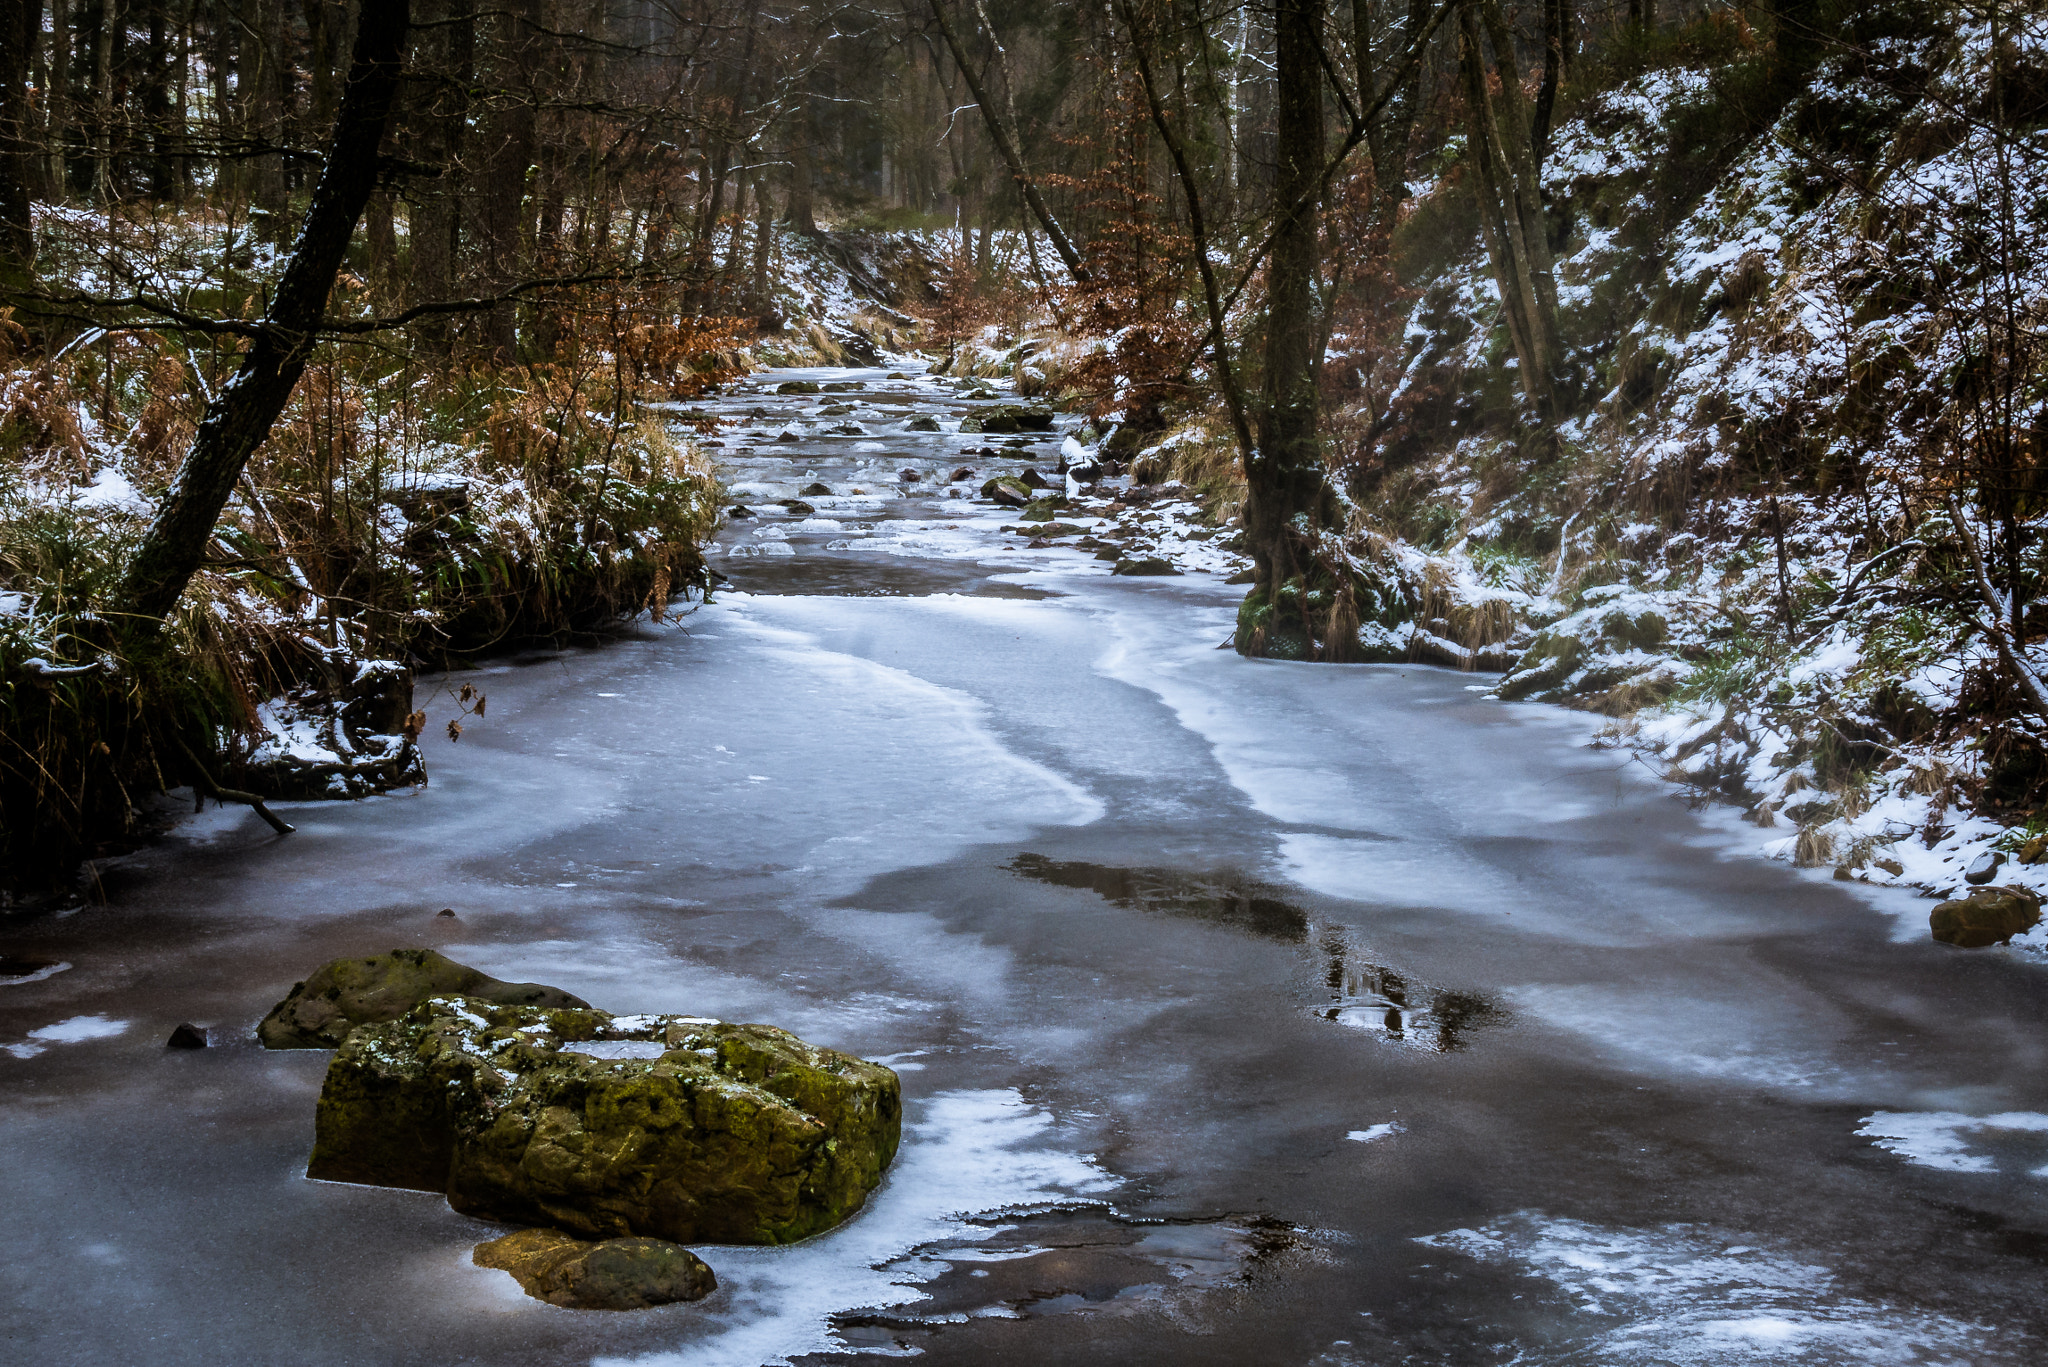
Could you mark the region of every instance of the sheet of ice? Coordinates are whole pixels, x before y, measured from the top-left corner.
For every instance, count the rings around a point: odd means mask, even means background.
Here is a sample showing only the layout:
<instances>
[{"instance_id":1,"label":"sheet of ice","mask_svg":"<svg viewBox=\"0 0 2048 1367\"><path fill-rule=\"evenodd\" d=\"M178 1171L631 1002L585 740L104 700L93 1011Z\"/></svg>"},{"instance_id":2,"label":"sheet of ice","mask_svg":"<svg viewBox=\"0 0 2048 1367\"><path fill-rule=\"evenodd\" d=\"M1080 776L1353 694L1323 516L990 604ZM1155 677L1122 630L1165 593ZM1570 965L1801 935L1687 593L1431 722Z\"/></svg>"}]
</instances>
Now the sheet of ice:
<instances>
[{"instance_id":1,"label":"sheet of ice","mask_svg":"<svg viewBox=\"0 0 2048 1367\"><path fill-rule=\"evenodd\" d=\"M991 1254L976 1247L989 1233L988 1226L970 1224L967 1217L1104 1197L1115 1185L1091 1157L1054 1147L1054 1118L1010 1090L947 1092L912 1105L917 1113L887 1180L856 1218L835 1230L791 1248L709 1247L699 1250L719 1276L720 1291L702 1307L701 1330L671 1352L629 1359L599 1359L601 1364L637 1363L644 1367L780 1367L805 1354L852 1351L831 1332L831 1317L848 1311L909 1305L927 1296L916 1284L945 1269L950 1240L967 1245L953 1259L989 1261ZM1007 1256L1024 1256L1033 1250L1017 1248Z\"/></svg>"},{"instance_id":2,"label":"sheet of ice","mask_svg":"<svg viewBox=\"0 0 2048 1367\"><path fill-rule=\"evenodd\" d=\"M77 1016L29 1031L25 1040L4 1046L6 1052L19 1059L31 1058L45 1051L46 1047L56 1044L72 1044L113 1037L123 1033L130 1027L131 1021L113 1019L101 1013Z\"/></svg>"},{"instance_id":3,"label":"sheet of ice","mask_svg":"<svg viewBox=\"0 0 2048 1367\"><path fill-rule=\"evenodd\" d=\"M1847 1027L1807 994L1788 993L1776 1012L1759 1014L1742 988L1702 981L1686 984L1646 980L1638 984L1536 984L1505 988L1501 994L1525 1025L1539 1024L1580 1036L1578 1046L1617 1065L1659 1077L1709 1078L1751 1086L1809 1093L1816 1089L1838 1089L1854 1081L1840 1066L1837 1038Z\"/></svg>"},{"instance_id":4,"label":"sheet of ice","mask_svg":"<svg viewBox=\"0 0 2048 1367\"><path fill-rule=\"evenodd\" d=\"M1916 1165L1950 1172L1989 1173L2000 1170L1994 1155L1971 1151L1972 1145L1964 1136L1973 1136L1981 1146L1985 1140L2018 1135L2048 1134L2048 1114L2033 1112L2006 1112L1981 1117L1955 1112L1877 1112L1865 1118L1854 1133L1872 1139L1876 1145ZM2032 1168L2032 1176L2048 1177L2048 1163Z\"/></svg>"},{"instance_id":5,"label":"sheet of ice","mask_svg":"<svg viewBox=\"0 0 2048 1367\"><path fill-rule=\"evenodd\" d=\"M1875 1363L1969 1365L1994 1335L1990 1327L1903 1309L1843 1292L1830 1269L1710 1226L1681 1224L1645 1229L1614 1228L1524 1211L1472 1228L1423 1237L1417 1242L1485 1263L1500 1264L1553 1283L1574 1308L1556 1340L1539 1348L1525 1343L1514 1361L1729 1367L1797 1362L1822 1367L1857 1367Z\"/></svg>"},{"instance_id":6,"label":"sheet of ice","mask_svg":"<svg viewBox=\"0 0 2048 1367\"><path fill-rule=\"evenodd\" d=\"M1346 1138L1352 1142L1369 1143L1401 1133L1403 1127L1398 1122L1382 1122L1370 1126L1362 1130L1354 1130L1347 1133Z\"/></svg>"},{"instance_id":7,"label":"sheet of ice","mask_svg":"<svg viewBox=\"0 0 2048 1367\"><path fill-rule=\"evenodd\" d=\"M1494 904L1513 891L1497 873L1465 856L1454 845L1393 840L1364 840L1293 832L1280 838L1279 859L1289 878L1312 891L1377 905L1412 907L1478 908Z\"/></svg>"}]
</instances>

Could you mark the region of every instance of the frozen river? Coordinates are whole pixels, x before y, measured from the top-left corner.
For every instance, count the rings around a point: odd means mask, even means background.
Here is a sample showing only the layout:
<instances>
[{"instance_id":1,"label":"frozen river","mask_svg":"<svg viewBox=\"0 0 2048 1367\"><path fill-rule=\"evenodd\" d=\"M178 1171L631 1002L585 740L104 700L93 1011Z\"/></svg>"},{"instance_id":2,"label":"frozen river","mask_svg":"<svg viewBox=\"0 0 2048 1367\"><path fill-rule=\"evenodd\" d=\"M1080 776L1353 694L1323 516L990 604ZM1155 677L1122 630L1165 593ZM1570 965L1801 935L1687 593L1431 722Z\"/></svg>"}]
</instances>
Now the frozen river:
<instances>
[{"instance_id":1,"label":"frozen river","mask_svg":"<svg viewBox=\"0 0 2048 1367\"><path fill-rule=\"evenodd\" d=\"M1221 649L1242 591L1211 577L1116 579L1085 553L1006 546L999 515L943 494L966 437L903 431L905 416L967 407L940 387L866 371L803 375L865 386L838 415L760 388L718 402L762 419L720 438L737 495L764 513L728 529L717 603L608 647L528 656L461 677L488 691L488 719L429 749L430 787L355 804L297 804L281 840L241 809L209 812L160 846L104 870L105 905L0 924L0 952L44 968L0 989L0 1362L38 1364L778 1363L808 1355L915 1351L934 1364L2033 1364L2048 1320L2048 976L2014 951L1957 952L1926 940L1925 901L1836 884L1752 857L1762 832L1687 805L1572 714L1486 699L1483 678L1421 668L1260 664ZM311 1183L302 1176L325 1054L257 1049L254 1022L321 961L423 943L501 977L554 983L608 1009L771 1022L899 1069L908 1112L904 1151L862 1215L792 1249L700 1248L722 1285L708 1301L630 1314L561 1311L468 1258L496 1229L418 1193ZM215 1048L165 1051L179 1021L207 1026ZM433 737L452 705L439 680L421 683ZM1052 468L1050 442L998 451ZM775 509L814 482L809 516Z\"/></svg>"}]
</instances>

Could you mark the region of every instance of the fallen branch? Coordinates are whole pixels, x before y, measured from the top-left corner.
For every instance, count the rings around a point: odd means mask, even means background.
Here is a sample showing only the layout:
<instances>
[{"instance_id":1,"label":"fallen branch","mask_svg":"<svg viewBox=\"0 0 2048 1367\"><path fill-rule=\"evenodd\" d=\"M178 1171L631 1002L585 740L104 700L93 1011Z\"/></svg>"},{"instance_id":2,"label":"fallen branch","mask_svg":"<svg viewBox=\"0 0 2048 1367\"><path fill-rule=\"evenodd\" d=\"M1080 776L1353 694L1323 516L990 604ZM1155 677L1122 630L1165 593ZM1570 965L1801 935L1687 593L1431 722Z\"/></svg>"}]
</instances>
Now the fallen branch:
<instances>
[{"instance_id":1,"label":"fallen branch","mask_svg":"<svg viewBox=\"0 0 2048 1367\"><path fill-rule=\"evenodd\" d=\"M196 785L208 795L222 802L232 801L248 805L280 835L293 833L295 828L274 814L260 796L240 790L224 788L212 778L205 765L181 737L173 737L179 749L183 751L192 767Z\"/></svg>"}]
</instances>

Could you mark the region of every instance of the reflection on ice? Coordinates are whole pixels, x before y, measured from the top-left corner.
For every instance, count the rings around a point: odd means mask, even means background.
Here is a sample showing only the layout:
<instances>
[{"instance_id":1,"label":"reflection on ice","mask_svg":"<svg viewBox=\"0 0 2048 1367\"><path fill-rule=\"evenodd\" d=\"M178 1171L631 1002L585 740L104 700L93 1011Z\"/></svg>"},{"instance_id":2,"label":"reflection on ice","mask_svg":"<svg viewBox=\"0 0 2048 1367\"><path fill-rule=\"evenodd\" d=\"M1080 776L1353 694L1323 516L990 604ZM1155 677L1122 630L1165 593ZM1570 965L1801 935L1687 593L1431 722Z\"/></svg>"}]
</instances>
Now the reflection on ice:
<instances>
[{"instance_id":1,"label":"reflection on ice","mask_svg":"<svg viewBox=\"0 0 2048 1367\"><path fill-rule=\"evenodd\" d=\"M1309 924L1305 912L1277 896L1279 890L1249 880L1235 872L1196 873L1173 869L1112 867L1077 861L1057 861L1026 852L1004 867L1019 875L1058 886L1092 891L1118 907L1163 913L1220 924L1266 938L1292 943L1305 940Z\"/></svg>"},{"instance_id":2,"label":"reflection on ice","mask_svg":"<svg viewBox=\"0 0 2048 1367\"><path fill-rule=\"evenodd\" d=\"M1050 1147L1054 1120L1010 1089L945 1093L909 1106L914 1119L885 1183L852 1222L799 1245L782 1248L707 1247L699 1250L718 1274L720 1290L696 1308L690 1327L702 1322L704 1332L675 1350L634 1361L680 1367L762 1367L814 1352L845 1351L851 1346L834 1335L833 1318L851 1311L909 1305L928 1295L918 1284L950 1267L939 1246L951 1241L974 1245L986 1240L990 1230L969 1217L1003 1210L1041 1207L1101 1197L1115 1186L1090 1157Z\"/></svg>"},{"instance_id":3,"label":"reflection on ice","mask_svg":"<svg viewBox=\"0 0 2048 1367\"><path fill-rule=\"evenodd\" d=\"M1324 977L1330 1004L1318 1010L1322 1018L1356 1029L1380 1033L1387 1039L1446 1054L1465 1048L1470 1031L1505 1022L1506 1012L1478 994L1433 988L1385 966L1365 960L1349 945L1342 928L1331 927L1322 934L1321 947L1325 960Z\"/></svg>"},{"instance_id":4,"label":"reflection on ice","mask_svg":"<svg viewBox=\"0 0 2048 1367\"><path fill-rule=\"evenodd\" d=\"M1760 1248L1731 1233L1696 1224L1646 1229L1611 1228L1523 1211L1475 1229L1458 1229L1417 1241L1485 1263L1502 1264L1553 1283L1562 1297L1561 1319L1539 1344L1520 1344L1516 1363L1658 1364L1662 1367L1730 1367L1795 1362L1822 1367L1857 1367L1868 1363L1972 1364L1991 1336L1988 1328L1843 1293L1829 1269Z\"/></svg>"}]
</instances>

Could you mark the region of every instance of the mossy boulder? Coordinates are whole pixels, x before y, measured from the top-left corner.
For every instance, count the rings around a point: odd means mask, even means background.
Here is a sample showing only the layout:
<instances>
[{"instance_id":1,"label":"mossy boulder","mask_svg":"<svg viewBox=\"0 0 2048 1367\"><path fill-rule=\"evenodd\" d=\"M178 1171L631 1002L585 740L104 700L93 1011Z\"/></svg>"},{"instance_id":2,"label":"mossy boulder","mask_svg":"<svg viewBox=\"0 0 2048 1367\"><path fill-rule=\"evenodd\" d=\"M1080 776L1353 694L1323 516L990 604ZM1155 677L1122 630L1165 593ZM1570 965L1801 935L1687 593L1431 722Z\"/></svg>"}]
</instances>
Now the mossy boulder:
<instances>
[{"instance_id":1,"label":"mossy boulder","mask_svg":"<svg viewBox=\"0 0 2048 1367\"><path fill-rule=\"evenodd\" d=\"M1130 576L1175 576L1183 573L1168 560L1157 556L1119 559L1113 569L1112 574Z\"/></svg>"},{"instance_id":2,"label":"mossy boulder","mask_svg":"<svg viewBox=\"0 0 2048 1367\"><path fill-rule=\"evenodd\" d=\"M793 380L784 382L778 385L775 390L776 394L793 395L819 394L821 388L818 383L809 381Z\"/></svg>"},{"instance_id":3,"label":"mossy boulder","mask_svg":"<svg viewBox=\"0 0 2048 1367\"><path fill-rule=\"evenodd\" d=\"M900 1134L901 1088L894 1072L771 1028L673 1016L616 1017L591 1009L500 1006L473 998L439 997L421 1004L399 1020L357 1028L336 1053L321 1091L309 1177L443 1192L456 1210L509 1223L552 1226L586 1239L643 1235L677 1242L788 1243L830 1228L857 1211L895 1153Z\"/></svg>"},{"instance_id":4,"label":"mossy boulder","mask_svg":"<svg viewBox=\"0 0 2048 1367\"><path fill-rule=\"evenodd\" d=\"M557 988L531 983L506 983L425 948L397 948L385 954L332 960L294 987L258 1025L258 1038L266 1048L337 1048L358 1024L393 1021L432 997L453 995L475 997L494 1004L557 1007L585 1007L583 1000Z\"/></svg>"},{"instance_id":5,"label":"mossy boulder","mask_svg":"<svg viewBox=\"0 0 2048 1367\"><path fill-rule=\"evenodd\" d=\"M1023 432L1051 432L1054 426L1054 414L1052 410L1018 405L997 405L978 414L980 430L987 433L1008 434Z\"/></svg>"},{"instance_id":6,"label":"mossy boulder","mask_svg":"<svg viewBox=\"0 0 2048 1367\"><path fill-rule=\"evenodd\" d=\"M1999 887L1974 889L1967 897L1943 902L1930 913L1930 930L1934 940L1964 948L1978 948L2003 943L2033 928L2041 921L2040 897L2028 889L2011 884Z\"/></svg>"},{"instance_id":7,"label":"mossy boulder","mask_svg":"<svg viewBox=\"0 0 2048 1367\"><path fill-rule=\"evenodd\" d=\"M1026 506L1022 516L1025 521L1052 521L1056 512L1069 506L1069 501L1062 495L1052 495L1032 499Z\"/></svg>"},{"instance_id":8,"label":"mossy boulder","mask_svg":"<svg viewBox=\"0 0 2048 1367\"><path fill-rule=\"evenodd\" d=\"M1004 506L1026 508L1032 501L1032 491L1017 477L1010 475L1000 475L985 481L980 487L981 496Z\"/></svg>"},{"instance_id":9,"label":"mossy boulder","mask_svg":"<svg viewBox=\"0 0 2048 1367\"><path fill-rule=\"evenodd\" d=\"M919 415L910 419L907 424L907 429L911 431L934 433L942 430L939 421L931 415Z\"/></svg>"},{"instance_id":10,"label":"mossy boulder","mask_svg":"<svg viewBox=\"0 0 2048 1367\"><path fill-rule=\"evenodd\" d=\"M555 1230L528 1229L476 1246L471 1259L475 1265L510 1272L529 1296L565 1308L624 1311L700 1299L717 1288L713 1271L689 1250L664 1240L631 1237L594 1242L579 1240Z\"/></svg>"}]
</instances>

